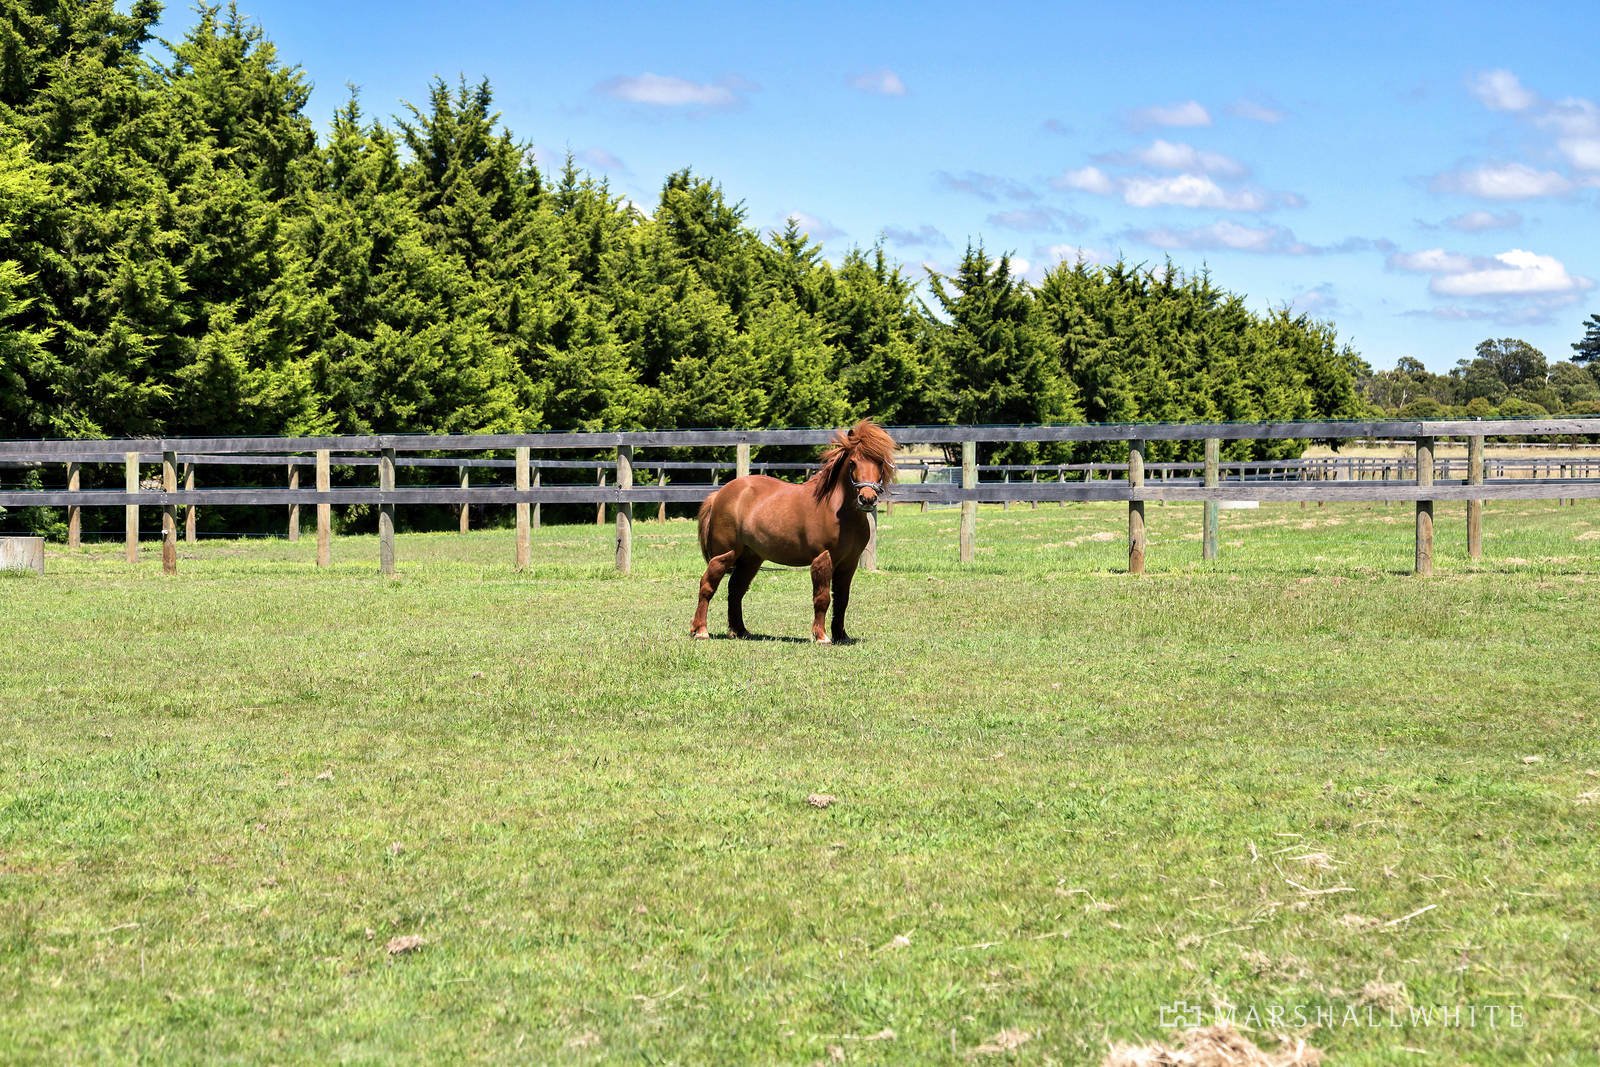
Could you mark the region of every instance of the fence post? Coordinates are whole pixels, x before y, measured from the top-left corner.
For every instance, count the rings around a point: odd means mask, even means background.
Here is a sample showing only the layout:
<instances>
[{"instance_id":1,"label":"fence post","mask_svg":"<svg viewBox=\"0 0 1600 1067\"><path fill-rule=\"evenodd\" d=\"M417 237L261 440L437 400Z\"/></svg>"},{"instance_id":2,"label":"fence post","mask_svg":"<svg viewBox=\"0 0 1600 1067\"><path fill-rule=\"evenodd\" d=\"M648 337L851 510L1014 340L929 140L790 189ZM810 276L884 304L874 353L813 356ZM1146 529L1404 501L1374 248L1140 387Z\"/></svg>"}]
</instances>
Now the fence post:
<instances>
[{"instance_id":1,"label":"fence post","mask_svg":"<svg viewBox=\"0 0 1600 1067\"><path fill-rule=\"evenodd\" d=\"M163 571L167 574L175 574L177 569L177 554L176 550L177 536L176 506L169 498L162 506L162 547ZM168 450L163 452L162 488L165 493L170 494L177 492L177 464L175 451Z\"/></svg>"},{"instance_id":2,"label":"fence post","mask_svg":"<svg viewBox=\"0 0 1600 1067\"><path fill-rule=\"evenodd\" d=\"M746 443L738 443L736 447L736 477L744 477L750 474L750 445Z\"/></svg>"},{"instance_id":3,"label":"fence post","mask_svg":"<svg viewBox=\"0 0 1600 1067\"><path fill-rule=\"evenodd\" d=\"M197 506L191 502L185 505L185 543L194 544L197 538ZM197 464L191 461L184 464L183 477L183 487L186 492L193 492L195 488L196 470Z\"/></svg>"},{"instance_id":4,"label":"fence post","mask_svg":"<svg viewBox=\"0 0 1600 1067\"><path fill-rule=\"evenodd\" d=\"M1130 574L1139 575L1145 572L1147 540L1145 517L1145 502L1141 499L1134 499L1130 496L1128 512L1129 550L1128 570ZM1129 441L1129 461L1128 480L1131 493L1143 488L1145 481L1144 461L1145 441L1135 439Z\"/></svg>"},{"instance_id":5,"label":"fence post","mask_svg":"<svg viewBox=\"0 0 1600 1067\"><path fill-rule=\"evenodd\" d=\"M391 502L381 502L379 508L379 536L380 572L385 576L393 576L395 572L395 505ZM385 447L381 452L379 462L379 492L390 493L396 489L395 462L395 449Z\"/></svg>"},{"instance_id":6,"label":"fence post","mask_svg":"<svg viewBox=\"0 0 1600 1067\"><path fill-rule=\"evenodd\" d=\"M1003 484L1010 485L1010 470L1003 471ZM1002 511L1009 511L1010 500L1008 498L1002 500Z\"/></svg>"},{"instance_id":7,"label":"fence post","mask_svg":"<svg viewBox=\"0 0 1600 1067\"><path fill-rule=\"evenodd\" d=\"M597 506L596 525L604 525L606 517L606 503L602 499ZM606 484L606 476L603 466L597 469L597 484L602 490Z\"/></svg>"},{"instance_id":8,"label":"fence post","mask_svg":"<svg viewBox=\"0 0 1600 1067\"><path fill-rule=\"evenodd\" d=\"M75 549L81 547L81 507L77 505L68 505L68 548ZM79 463L68 461L67 466L67 488L69 492L79 492L81 485L81 468Z\"/></svg>"},{"instance_id":9,"label":"fence post","mask_svg":"<svg viewBox=\"0 0 1600 1067\"><path fill-rule=\"evenodd\" d=\"M616 506L616 569L623 574L631 573L633 504L624 500ZM618 445L616 452L616 487L623 492L633 488L633 445Z\"/></svg>"},{"instance_id":10,"label":"fence post","mask_svg":"<svg viewBox=\"0 0 1600 1067\"><path fill-rule=\"evenodd\" d=\"M1039 479L1038 471L1036 469L1032 475L1032 484L1037 486ZM1030 510L1037 510L1038 506L1038 501L1035 499L1030 501Z\"/></svg>"},{"instance_id":11,"label":"fence post","mask_svg":"<svg viewBox=\"0 0 1600 1067\"><path fill-rule=\"evenodd\" d=\"M1220 503L1217 499L1207 498L1203 504L1203 560L1214 561L1218 557L1220 525L1219 519ZM1215 488L1220 484L1220 439L1207 437L1204 442L1204 486Z\"/></svg>"},{"instance_id":12,"label":"fence post","mask_svg":"<svg viewBox=\"0 0 1600 1067\"><path fill-rule=\"evenodd\" d=\"M297 542L300 534L300 513L298 501L291 501L288 506L288 522L287 539L291 542ZM288 466L288 487L291 491L300 489L300 477L298 464L291 462Z\"/></svg>"},{"instance_id":13,"label":"fence post","mask_svg":"<svg viewBox=\"0 0 1600 1067\"><path fill-rule=\"evenodd\" d=\"M860 566L869 571L877 571L877 555L878 515L876 511L865 513L869 529L869 537L860 560Z\"/></svg>"},{"instance_id":14,"label":"fence post","mask_svg":"<svg viewBox=\"0 0 1600 1067\"><path fill-rule=\"evenodd\" d=\"M536 531L541 528L541 503L535 502L532 508L532 517L531 519L532 529ZM541 486L541 468L534 468L532 472L532 484L535 489Z\"/></svg>"},{"instance_id":15,"label":"fence post","mask_svg":"<svg viewBox=\"0 0 1600 1067\"><path fill-rule=\"evenodd\" d=\"M977 511L977 501L973 499L963 499L960 504L959 557L960 563L972 563L975 552L975 535ZM968 440L961 443L962 465L961 482L963 489L974 490L977 486L976 440Z\"/></svg>"},{"instance_id":16,"label":"fence post","mask_svg":"<svg viewBox=\"0 0 1600 1067\"><path fill-rule=\"evenodd\" d=\"M1479 561L1482 556L1482 522L1483 502L1482 498L1469 498L1466 505L1467 519L1467 546L1470 561ZM1467 484L1472 485L1482 485L1484 481L1484 437L1480 434L1468 437L1468 462Z\"/></svg>"},{"instance_id":17,"label":"fence post","mask_svg":"<svg viewBox=\"0 0 1600 1067\"><path fill-rule=\"evenodd\" d=\"M668 473L665 467L660 467L658 470L658 483L662 488L666 487L669 481ZM667 503L663 499L658 505L658 509L657 520L664 523L667 518Z\"/></svg>"},{"instance_id":18,"label":"fence post","mask_svg":"<svg viewBox=\"0 0 1600 1067\"><path fill-rule=\"evenodd\" d=\"M517 570L525 570L531 563L531 506L526 500L515 503L515 536L514 565ZM515 449L515 487L519 492L530 490L530 469L531 447L518 445Z\"/></svg>"},{"instance_id":19,"label":"fence post","mask_svg":"<svg viewBox=\"0 0 1600 1067\"><path fill-rule=\"evenodd\" d=\"M924 462L919 473L919 484L926 484L928 473L927 464ZM919 502L919 513L926 513L928 506L926 499Z\"/></svg>"},{"instance_id":20,"label":"fence post","mask_svg":"<svg viewBox=\"0 0 1600 1067\"><path fill-rule=\"evenodd\" d=\"M125 509L125 557L127 562L136 563L138 556L138 535L139 509L136 504L126 504ZM125 476L125 491L130 494L136 494L139 489L139 452L125 452L124 456Z\"/></svg>"},{"instance_id":21,"label":"fence post","mask_svg":"<svg viewBox=\"0 0 1600 1067\"><path fill-rule=\"evenodd\" d=\"M1430 576L1433 572L1434 501L1419 499L1416 504L1416 547L1414 573L1420 576ZM1433 455L1435 440L1432 436L1419 436L1416 440L1416 484L1420 487L1431 487L1434 483Z\"/></svg>"},{"instance_id":22,"label":"fence post","mask_svg":"<svg viewBox=\"0 0 1600 1067\"><path fill-rule=\"evenodd\" d=\"M331 504L320 500L316 506L317 524L317 567L328 567L331 563ZM330 450L322 449L315 452L315 488L318 493L329 493L331 485Z\"/></svg>"},{"instance_id":23,"label":"fence post","mask_svg":"<svg viewBox=\"0 0 1600 1067\"><path fill-rule=\"evenodd\" d=\"M469 504L463 495L459 508L458 524L459 533L464 534L468 533L470 528L469 511ZM458 468L459 486L464 495L470 488L470 468L464 464Z\"/></svg>"}]
</instances>

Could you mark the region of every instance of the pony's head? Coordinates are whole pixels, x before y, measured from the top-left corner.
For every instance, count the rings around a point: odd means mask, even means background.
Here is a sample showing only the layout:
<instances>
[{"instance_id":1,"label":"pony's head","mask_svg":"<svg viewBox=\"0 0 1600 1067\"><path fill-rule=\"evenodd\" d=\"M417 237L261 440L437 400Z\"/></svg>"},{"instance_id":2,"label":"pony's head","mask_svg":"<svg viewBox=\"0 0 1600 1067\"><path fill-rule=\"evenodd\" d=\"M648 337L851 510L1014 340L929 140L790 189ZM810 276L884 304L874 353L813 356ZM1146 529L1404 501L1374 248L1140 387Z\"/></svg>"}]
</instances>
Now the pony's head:
<instances>
[{"instance_id":1,"label":"pony's head","mask_svg":"<svg viewBox=\"0 0 1600 1067\"><path fill-rule=\"evenodd\" d=\"M863 512L875 511L878 503L895 481L895 443L887 432L868 420L861 420L851 429L838 431L823 457L823 467L816 486L816 495L819 500L827 497L836 485L848 484L847 499L853 499L856 507Z\"/></svg>"}]
</instances>

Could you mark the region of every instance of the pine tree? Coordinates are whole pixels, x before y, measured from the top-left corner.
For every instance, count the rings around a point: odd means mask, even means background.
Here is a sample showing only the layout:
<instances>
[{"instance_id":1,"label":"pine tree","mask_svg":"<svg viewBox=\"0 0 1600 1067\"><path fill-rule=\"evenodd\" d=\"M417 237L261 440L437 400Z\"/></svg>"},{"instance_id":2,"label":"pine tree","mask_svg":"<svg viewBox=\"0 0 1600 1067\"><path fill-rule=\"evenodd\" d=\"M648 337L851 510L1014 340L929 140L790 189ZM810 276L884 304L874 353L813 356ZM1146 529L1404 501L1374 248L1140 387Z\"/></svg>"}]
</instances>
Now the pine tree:
<instances>
[{"instance_id":1,"label":"pine tree","mask_svg":"<svg viewBox=\"0 0 1600 1067\"><path fill-rule=\"evenodd\" d=\"M1585 324L1585 333L1581 340L1571 345L1575 352L1572 362L1590 365L1591 367L1600 366L1600 313L1590 315Z\"/></svg>"}]
</instances>

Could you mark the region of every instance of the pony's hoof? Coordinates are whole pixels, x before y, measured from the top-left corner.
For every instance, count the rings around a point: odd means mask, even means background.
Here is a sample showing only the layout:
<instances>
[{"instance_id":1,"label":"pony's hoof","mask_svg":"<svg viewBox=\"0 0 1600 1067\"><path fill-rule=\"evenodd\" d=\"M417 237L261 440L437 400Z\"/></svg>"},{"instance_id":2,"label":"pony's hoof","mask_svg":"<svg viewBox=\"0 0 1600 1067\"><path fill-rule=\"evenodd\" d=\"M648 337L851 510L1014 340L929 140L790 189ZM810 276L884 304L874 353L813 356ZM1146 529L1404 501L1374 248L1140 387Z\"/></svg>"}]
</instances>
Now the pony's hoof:
<instances>
[{"instance_id":1,"label":"pony's hoof","mask_svg":"<svg viewBox=\"0 0 1600 1067\"><path fill-rule=\"evenodd\" d=\"M815 643L822 645L830 645L833 643L830 637L824 636L814 638Z\"/></svg>"},{"instance_id":2,"label":"pony's hoof","mask_svg":"<svg viewBox=\"0 0 1600 1067\"><path fill-rule=\"evenodd\" d=\"M709 632L707 630L691 631L691 638L697 640L709 640L710 636Z\"/></svg>"}]
</instances>

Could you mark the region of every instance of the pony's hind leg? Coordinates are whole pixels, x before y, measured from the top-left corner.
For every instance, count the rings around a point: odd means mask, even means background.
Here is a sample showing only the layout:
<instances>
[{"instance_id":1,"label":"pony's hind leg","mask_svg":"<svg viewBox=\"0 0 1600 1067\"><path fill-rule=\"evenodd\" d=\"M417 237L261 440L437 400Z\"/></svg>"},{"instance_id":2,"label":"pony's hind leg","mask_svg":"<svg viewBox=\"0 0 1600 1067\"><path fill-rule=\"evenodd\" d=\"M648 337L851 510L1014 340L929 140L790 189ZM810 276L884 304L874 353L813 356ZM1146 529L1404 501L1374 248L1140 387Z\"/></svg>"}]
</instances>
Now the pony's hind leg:
<instances>
[{"instance_id":1,"label":"pony's hind leg","mask_svg":"<svg viewBox=\"0 0 1600 1067\"><path fill-rule=\"evenodd\" d=\"M824 551L814 559L811 565L813 592L814 620L812 630L814 640L819 643L831 643L825 625L830 602L830 587L833 575L833 562L829 551Z\"/></svg>"},{"instance_id":2,"label":"pony's hind leg","mask_svg":"<svg viewBox=\"0 0 1600 1067\"><path fill-rule=\"evenodd\" d=\"M733 564L736 556L736 550L730 550L710 558L700 583L697 607L691 626L691 637L699 639L709 638L707 619L710 601L722 579Z\"/></svg>"},{"instance_id":3,"label":"pony's hind leg","mask_svg":"<svg viewBox=\"0 0 1600 1067\"><path fill-rule=\"evenodd\" d=\"M761 557L749 552L736 560L729 577L728 606L729 630L733 636L741 638L750 636L743 619L742 604L744 596L764 561Z\"/></svg>"}]
</instances>

